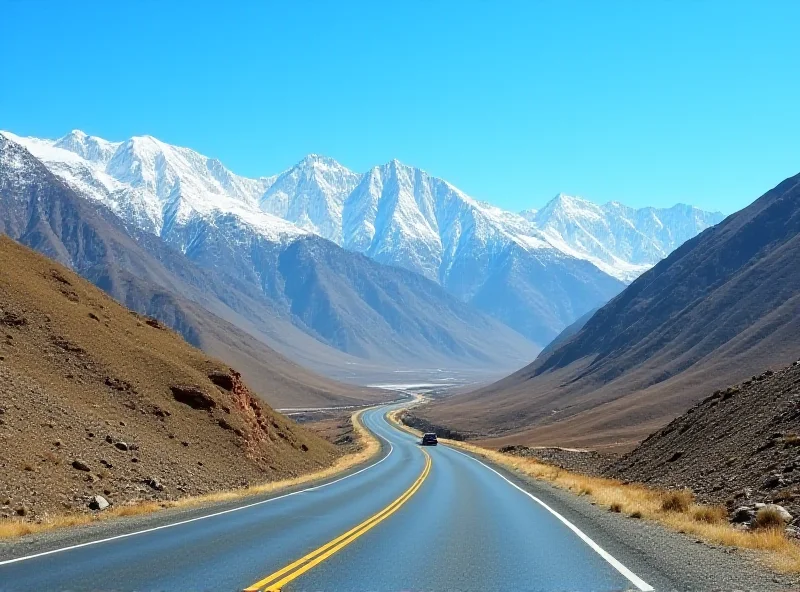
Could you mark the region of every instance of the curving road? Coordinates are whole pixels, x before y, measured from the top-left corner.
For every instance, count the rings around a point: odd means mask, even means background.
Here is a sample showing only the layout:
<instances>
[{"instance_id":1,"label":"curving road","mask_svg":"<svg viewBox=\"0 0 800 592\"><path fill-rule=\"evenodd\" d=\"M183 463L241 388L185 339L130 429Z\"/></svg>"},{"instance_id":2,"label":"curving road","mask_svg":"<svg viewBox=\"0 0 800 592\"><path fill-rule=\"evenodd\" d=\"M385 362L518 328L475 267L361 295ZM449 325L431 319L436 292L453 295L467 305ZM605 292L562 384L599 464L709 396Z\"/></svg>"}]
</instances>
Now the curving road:
<instances>
[{"instance_id":1,"label":"curving road","mask_svg":"<svg viewBox=\"0 0 800 592\"><path fill-rule=\"evenodd\" d=\"M387 407L365 412L363 423L384 441L382 456L370 465L344 477L311 488L198 515L176 522L65 547L52 543L24 552L0 560L0 591L63 590L134 590L138 591L189 590L239 591L247 590L319 591L473 590L600 591L647 590L651 587L572 524L508 477L457 450L443 446L421 449L415 438L390 426L384 419Z\"/></svg>"}]
</instances>

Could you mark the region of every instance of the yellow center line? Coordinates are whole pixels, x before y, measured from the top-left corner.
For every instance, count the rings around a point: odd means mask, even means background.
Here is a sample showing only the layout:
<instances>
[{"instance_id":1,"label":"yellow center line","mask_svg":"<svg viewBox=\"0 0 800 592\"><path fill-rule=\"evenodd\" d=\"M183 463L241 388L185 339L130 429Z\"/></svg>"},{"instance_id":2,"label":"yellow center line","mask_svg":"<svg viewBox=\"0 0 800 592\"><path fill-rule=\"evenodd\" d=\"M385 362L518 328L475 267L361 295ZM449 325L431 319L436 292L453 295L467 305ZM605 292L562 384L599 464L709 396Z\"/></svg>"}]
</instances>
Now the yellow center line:
<instances>
[{"instance_id":1,"label":"yellow center line","mask_svg":"<svg viewBox=\"0 0 800 592\"><path fill-rule=\"evenodd\" d=\"M408 490L382 510L355 527L315 550L245 589L244 592L275 591L314 567L354 541L395 512L420 488L430 471L432 462L428 452L422 450L425 456L426 464L421 474Z\"/></svg>"}]
</instances>

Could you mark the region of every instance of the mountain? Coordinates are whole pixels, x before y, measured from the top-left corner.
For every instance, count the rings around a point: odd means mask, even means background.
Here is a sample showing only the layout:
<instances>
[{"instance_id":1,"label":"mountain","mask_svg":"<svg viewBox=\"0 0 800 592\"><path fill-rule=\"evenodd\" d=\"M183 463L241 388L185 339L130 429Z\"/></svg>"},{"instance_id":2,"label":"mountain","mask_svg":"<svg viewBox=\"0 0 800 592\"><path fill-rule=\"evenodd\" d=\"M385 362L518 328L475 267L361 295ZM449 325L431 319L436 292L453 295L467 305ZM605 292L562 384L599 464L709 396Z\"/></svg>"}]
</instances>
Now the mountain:
<instances>
[{"instance_id":1,"label":"mountain","mask_svg":"<svg viewBox=\"0 0 800 592\"><path fill-rule=\"evenodd\" d=\"M245 257L240 253L250 241L287 244L313 234L380 263L413 271L440 285L451 294L518 331L541 348L581 315L607 302L631 280L686 239L721 218L683 205L667 210L633 210L614 203L600 207L580 199L560 196L537 213L514 214L475 200L446 181L394 160L360 175L325 156L311 155L278 176L249 179L235 175L218 162L186 148L175 147L145 135L115 144L74 131L58 141L8 136L22 143L79 193L103 203L135 227L157 235L192 257L194 242L210 229L226 228L224 240L234 246L234 259Z\"/></svg>"},{"instance_id":2,"label":"mountain","mask_svg":"<svg viewBox=\"0 0 800 592\"><path fill-rule=\"evenodd\" d=\"M158 283L174 294L184 295L261 342L300 362L339 378L360 379L348 373L362 374L389 368L469 367L495 372L524 365L537 351L534 345L512 330L457 300L438 285L407 271L382 266L362 256L344 250L281 219L258 210L253 186L193 152L164 145L148 137L119 144L110 158L75 163L76 154L46 142L26 139L25 143L40 154L67 185L89 199L81 200L73 192L69 203L80 210L75 216L82 219L93 211L122 235L119 259L138 267L140 258L131 256L132 249L146 249L169 269L159 271ZM6 232L19 239L27 223L29 195L10 194L9 211L19 208L22 221ZM192 291L174 285L175 275L196 282ZM337 274L320 268L314 257L336 266ZM60 259L78 269L81 263L67 257ZM86 178L98 181L87 191ZM297 273L303 264L306 273Z\"/></svg>"},{"instance_id":3,"label":"mountain","mask_svg":"<svg viewBox=\"0 0 800 592\"><path fill-rule=\"evenodd\" d=\"M0 237L0 324L4 329L0 347L0 466L3 472L3 494L15 512L32 520L48 514L87 510L98 494L117 506L133 500L163 500L285 478L331 465L339 454L333 446L269 408L242 380L238 372L194 348L155 319L132 312L70 270L5 237Z\"/></svg>"},{"instance_id":4,"label":"mountain","mask_svg":"<svg viewBox=\"0 0 800 592\"><path fill-rule=\"evenodd\" d=\"M579 258L590 261L605 272L624 281L629 282L664 258L682 244L707 228L720 222L724 217L720 212L707 212L691 206L680 204L664 209L648 207L639 209L630 208L617 202L597 205L582 198L559 194L541 210L522 212L522 216L534 224L552 245Z\"/></svg>"},{"instance_id":5,"label":"mountain","mask_svg":"<svg viewBox=\"0 0 800 592\"><path fill-rule=\"evenodd\" d=\"M230 283L202 269L152 235L132 231L103 206L83 199L58 179L25 149L0 135L0 231L71 268L132 309L159 319L181 333L188 342L235 365L254 386L274 405L291 407L358 404L387 398L387 393L345 385L319 377L278 354L268 343L290 352L305 351L322 363L337 367L357 361L321 344L282 319L257 295L235 289Z\"/></svg>"},{"instance_id":6,"label":"mountain","mask_svg":"<svg viewBox=\"0 0 800 592\"><path fill-rule=\"evenodd\" d=\"M444 286L449 292L507 324L538 344L544 345L575 319L606 302L629 282L691 236L722 219L722 215L680 205L664 210L649 208L634 210L615 203L599 206L587 201L560 195L538 213L530 211L517 215L475 200L451 184L395 160L358 175L329 158L311 155L280 176L261 201L262 209L382 263L414 271Z\"/></svg>"},{"instance_id":7,"label":"mountain","mask_svg":"<svg viewBox=\"0 0 800 592\"><path fill-rule=\"evenodd\" d=\"M800 344L800 184L800 175L786 180L741 211L690 240L644 274L590 318L578 332L522 370L489 387L419 411L425 419L473 435L505 436L498 442L518 441L538 444L628 446L664 424L707 393L740 381L770 365L784 366L797 358Z\"/></svg>"}]
</instances>

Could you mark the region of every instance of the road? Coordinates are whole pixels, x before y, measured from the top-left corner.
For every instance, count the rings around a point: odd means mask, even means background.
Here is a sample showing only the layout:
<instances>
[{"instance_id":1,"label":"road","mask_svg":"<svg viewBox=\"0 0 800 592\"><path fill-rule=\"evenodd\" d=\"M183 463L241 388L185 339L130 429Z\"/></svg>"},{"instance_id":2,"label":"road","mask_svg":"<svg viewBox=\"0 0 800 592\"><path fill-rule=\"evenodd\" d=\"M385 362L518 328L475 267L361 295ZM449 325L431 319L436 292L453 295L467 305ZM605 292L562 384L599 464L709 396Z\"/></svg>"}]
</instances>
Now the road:
<instances>
[{"instance_id":1,"label":"road","mask_svg":"<svg viewBox=\"0 0 800 592\"><path fill-rule=\"evenodd\" d=\"M234 591L249 590L318 591L476 590L595 591L647 590L651 587L572 524L502 474L459 451L443 446L421 448L413 437L392 427L385 419L386 407L365 412L363 423L384 441L383 456L357 472L321 485L215 512L143 531L128 532L111 539L86 541L79 546L37 549L36 554L0 560L0 591L60 590L155 590Z\"/></svg>"}]
</instances>

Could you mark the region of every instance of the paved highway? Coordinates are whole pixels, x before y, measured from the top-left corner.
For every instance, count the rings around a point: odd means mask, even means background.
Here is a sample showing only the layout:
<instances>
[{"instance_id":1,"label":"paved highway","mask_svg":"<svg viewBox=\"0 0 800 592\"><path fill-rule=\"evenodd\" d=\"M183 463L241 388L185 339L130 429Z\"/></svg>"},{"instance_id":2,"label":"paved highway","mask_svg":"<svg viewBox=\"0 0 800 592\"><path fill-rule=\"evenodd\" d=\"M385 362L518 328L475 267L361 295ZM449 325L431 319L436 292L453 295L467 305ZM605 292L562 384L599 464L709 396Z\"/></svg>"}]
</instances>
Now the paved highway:
<instances>
[{"instance_id":1,"label":"paved highway","mask_svg":"<svg viewBox=\"0 0 800 592\"><path fill-rule=\"evenodd\" d=\"M365 412L363 423L384 441L383 455L367 467L326 484L216 512L146 530L73 546L39 550L33 554L0 561L0 591L62 590L134 590L139 591L190 590L239 591L243 590L330 591L466 590L599 591L650 590L650 586L571 523L498 472L459 451L442 446L421 448L413 437L392 427L384 419L386 408Z\"/></svg>"}]
</instances>

